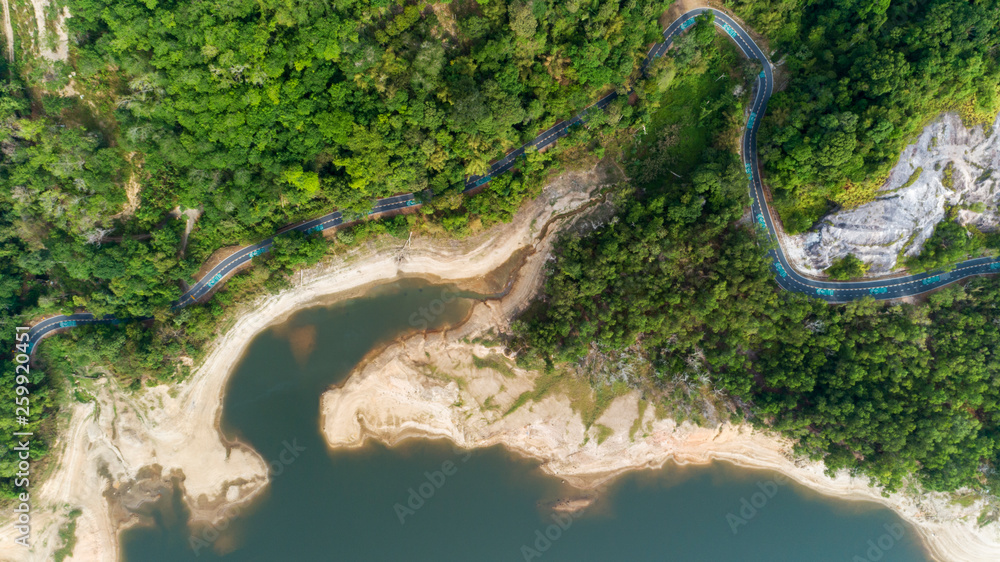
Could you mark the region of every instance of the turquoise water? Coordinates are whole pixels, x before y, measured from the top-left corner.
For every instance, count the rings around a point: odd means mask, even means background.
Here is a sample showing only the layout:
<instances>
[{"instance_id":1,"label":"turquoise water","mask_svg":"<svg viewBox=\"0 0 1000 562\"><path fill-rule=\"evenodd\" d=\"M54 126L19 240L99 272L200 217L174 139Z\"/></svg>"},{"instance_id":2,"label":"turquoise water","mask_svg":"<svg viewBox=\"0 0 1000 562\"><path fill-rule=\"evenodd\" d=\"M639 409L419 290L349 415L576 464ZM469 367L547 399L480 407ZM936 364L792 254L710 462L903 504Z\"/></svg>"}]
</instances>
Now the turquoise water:
<instances>
[{"instance_id":1,"label":"turquoise water","mask_svg":"<svg viewBox=\"0 0 1000 562\"><path fill-rule=\"evenodd\" d=\"M539 505L572 494L555 478L543 475L535 462L513 457L499 447L466 454L441 441L413 441L392 449L375 444L358 451L329 451L321 437L318 416L320 394L341 381L369 351L425 322L438 326L462 319L470 301L442 298L442 288L417 281L404 281L380 288L364 298L299 312L285 325L265 332L255 339L231 378L223 409L222 429L253 446L274 466L273 483L251 507L233 513L215 528L189 528L179 494L163 499L153 510L154 524L123 534L123 556L128 562L211 560L252 561L298 560L417 561L703 561L726 560L771 561L927 561L914 531L887 510L871 504L826 500L769 472L738 469L721 463L708 467L671 467L624 476L600 495L600 499L577 518L558 518Z\"/></svg>"}]
</instances>

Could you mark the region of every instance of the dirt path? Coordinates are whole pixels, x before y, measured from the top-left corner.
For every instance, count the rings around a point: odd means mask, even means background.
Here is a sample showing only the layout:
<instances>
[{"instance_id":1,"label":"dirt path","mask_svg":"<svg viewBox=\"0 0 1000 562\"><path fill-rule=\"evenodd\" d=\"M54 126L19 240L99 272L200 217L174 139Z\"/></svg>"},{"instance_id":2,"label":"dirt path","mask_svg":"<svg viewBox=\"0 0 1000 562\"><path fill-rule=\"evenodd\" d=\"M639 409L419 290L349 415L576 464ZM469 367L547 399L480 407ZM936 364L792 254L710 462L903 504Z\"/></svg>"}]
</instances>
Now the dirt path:
<instances>
[{"instance_id":1,"label":"dirt path","mask_svg":"<svg viewBox=\"0 0 1000 562\"><path fill-rule=\"evenodd\" d=\"M188 242L189 237L195 223L200 216L202 211L198 209L187 209L182 213L178 213L187 217L185 229L183 234L179 253L182 258L184 256Z\"/></svg>"},{"instance_id":2,"label":"dirt path","mask_svg":"<svg viewBox=\"0 0 1000 562\"><path fill-rule=\"evenodd\" d=\"M68 7L64 7L57 17L55 23L56 32L55 49L49 47L51 41L46 23L46 17L45 13L50 4L50 0L31 0L37 27L37 49L39 56L54 61L66 61L68 57L68 32L64 21L71 16Z\"/></svg>"}]
</instances>

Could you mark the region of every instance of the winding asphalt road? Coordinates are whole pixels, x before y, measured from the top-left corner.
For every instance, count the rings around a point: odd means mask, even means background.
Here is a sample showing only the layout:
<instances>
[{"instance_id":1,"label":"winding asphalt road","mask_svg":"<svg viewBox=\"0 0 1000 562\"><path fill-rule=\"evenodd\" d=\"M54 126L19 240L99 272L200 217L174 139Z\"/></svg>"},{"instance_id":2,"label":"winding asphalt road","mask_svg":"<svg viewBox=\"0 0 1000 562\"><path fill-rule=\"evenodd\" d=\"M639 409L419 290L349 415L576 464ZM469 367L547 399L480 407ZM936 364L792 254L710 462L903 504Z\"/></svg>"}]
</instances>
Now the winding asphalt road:
<instances>
[{"instance_id":1,"label":"winding asphalt road","mask_svg":"<svg viewBox=\"0 0 1000 562\"><path fill-rule=\"evenodd\" d=\"M715 25L728 35L748 59L760 61L762 67L755 88L751 111L742 141L742 152L749 183L752 214L758 227L773 241L779 240L760 179L757 146L757 133L773 89L773 70L770 62L748 33L726 14L711 8L699 8L687 12L669 25L663 33L664 41L653 45L642 64L643 70L654 59L667 51L676 37L697 23L696 17L713 11ZM981 258L964 261L948 272L934 272L886 279L852 282L819 281L798 274L790 265L778 243L769 253L779 286L787 290L808 294L832 302L845 302L869 296L881 301L919 294L974 275L1000 273L1000 262L992 258ZM469 177L463 192L471 191L513 168L529 147L541 149L569 134L574 126L584 123L591 112L605 110L619 95L615 92L605 96L570 119L559 123L541 133L533 140L493 163L485 175ZM177 300L176 307L184 307L205 298L217 285L256 256L269 251L274 241L273 237L243 248L221 261ZM116 324L123 321L109 316L98 318L88 312L47 318L33 325L29 332L29 354L43 337L55 331L88 324ZM279 237L290 230L308 234L336 227L344 223L342 213L336 211L301 223L275 234ZM420 204L412 192L377 200L369 216L396 211Z\"/></svg>"}]
</instances>

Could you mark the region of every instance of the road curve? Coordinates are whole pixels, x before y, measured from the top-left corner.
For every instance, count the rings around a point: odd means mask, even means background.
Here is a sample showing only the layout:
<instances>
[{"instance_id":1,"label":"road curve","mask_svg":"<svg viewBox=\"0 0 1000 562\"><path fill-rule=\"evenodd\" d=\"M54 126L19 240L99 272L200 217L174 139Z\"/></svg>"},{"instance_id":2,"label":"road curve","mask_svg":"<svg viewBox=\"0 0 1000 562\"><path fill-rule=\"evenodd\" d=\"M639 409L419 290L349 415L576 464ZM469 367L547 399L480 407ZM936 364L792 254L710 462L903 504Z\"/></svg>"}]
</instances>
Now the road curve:
<instances>
[{"instance_id":1,"label":"road curve","mask_svg":"<svg viewBox=\"0 0 1000 562\"><path fill-rule=\"evenodd\" d=\"M726 33L748 59L760 61L762 67L755 88L751 111L742 141L742 153L750 189L751 211L758 228L765 232L772 242L779 240L760 178L757 145L757 133L773 89L773 68L767 57L746 31L725 13L711 8L696 8L680 16L663 31L664 41L651 47L641 66L644 70L653 59L666 53L675 38L697 23L697 17L712 11L715 25ZM832 303L849 301L868 296L881 300L894 299L926 292L974 275L1000 273L1000 261L990 258L971 259L960 263L951 271L925 273L888 279L850 282L819 281L802 276L793 269L781 249L779 242L769 252L777 283L782 289L808 294ZM468 192L511 170L530 147L541 149L570 133L573 127L584 123L591 112L605 110L619 95L613 91L568 120L561 122L540 133L536 138L491 164L486 174L468 178L462 192ZM215 266L178 299L174 306L183 307L195 303L207 296L217 285L256 256L269 251L274 241L273 237L242 248ZM55 331L90 324L116 324L123 321L108 315L99 319L88 312L46 318L29 329L29 353L33 352L38 341ZM280 231L275 237L293 231L310 234L339 226L346 221L339 210ZM413 193L407 193L377 200L369 216L421 205Z\"/></svg>"}]
</instances>

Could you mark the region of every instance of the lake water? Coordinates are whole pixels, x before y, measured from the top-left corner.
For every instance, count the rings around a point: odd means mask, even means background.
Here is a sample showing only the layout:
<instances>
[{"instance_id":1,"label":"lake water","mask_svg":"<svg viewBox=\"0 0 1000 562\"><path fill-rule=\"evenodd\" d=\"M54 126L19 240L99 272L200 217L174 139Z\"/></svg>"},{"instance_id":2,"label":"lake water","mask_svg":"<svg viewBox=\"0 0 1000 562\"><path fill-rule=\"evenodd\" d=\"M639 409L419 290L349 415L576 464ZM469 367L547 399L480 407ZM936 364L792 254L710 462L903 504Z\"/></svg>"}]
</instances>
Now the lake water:
<instances>
[{"instance_id":1,"label":"lake water","mask_svg":"<svg viewBox=\"0 0 1000 562\"><path fill-rule=\"evenodd\" d=\"M881 561L926 561L915 532L890 511L872 504L828 500L768 472L739 469L720 463L707 467L671 467L627 475L602 492L597 502L576 518L556 517L542 505L571 494L557 479L542 474L536 463L511 456L501 448L462 453L441 441L413 441L392 449L375 444L358 451L329 451L321 435L318 416L320 394L343 379L368 352L427 321L438 327L463 319L472 301L459 298L440 308L442 287L408 279L373 290L368 296L336 305L305 310L256 338L231 377L223 409L222 430L254 447L275 467L271 486L251 507L235 512L215 528L189 528L179 493L163 499L151 509L155 523L123 534L123 556L127 562L213 560L242 561L523 561Z\"/></svg>"}]
</instances>

